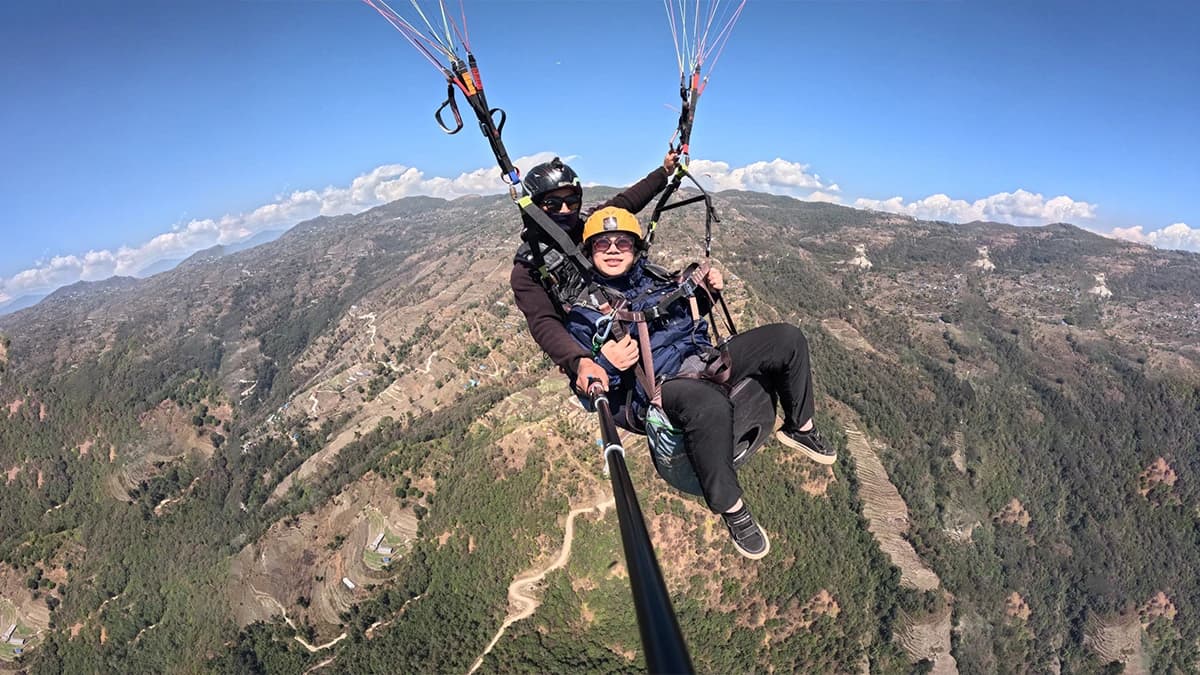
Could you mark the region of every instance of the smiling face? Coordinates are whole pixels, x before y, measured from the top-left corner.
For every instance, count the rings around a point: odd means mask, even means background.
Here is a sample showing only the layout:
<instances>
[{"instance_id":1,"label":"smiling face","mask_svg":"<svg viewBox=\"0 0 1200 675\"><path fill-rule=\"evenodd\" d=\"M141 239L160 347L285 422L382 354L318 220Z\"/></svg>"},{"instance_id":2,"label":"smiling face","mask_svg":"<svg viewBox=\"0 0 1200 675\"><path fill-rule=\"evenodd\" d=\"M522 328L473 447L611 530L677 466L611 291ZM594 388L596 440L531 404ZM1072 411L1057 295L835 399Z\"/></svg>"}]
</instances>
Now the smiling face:
<instances>
[{"instance_id":1,"label":"smiling face","mask_svg":"<svg viewBox=\"0 0 1200 675\"><path fill-rule=\"evenodd\" d=\"M598 234L590 238L588 244L593 264L598 272L605 276L610 277L618 276L629 271L635 260L636 239L632 234L624 232Z\"/></svg>"}]
</instances>

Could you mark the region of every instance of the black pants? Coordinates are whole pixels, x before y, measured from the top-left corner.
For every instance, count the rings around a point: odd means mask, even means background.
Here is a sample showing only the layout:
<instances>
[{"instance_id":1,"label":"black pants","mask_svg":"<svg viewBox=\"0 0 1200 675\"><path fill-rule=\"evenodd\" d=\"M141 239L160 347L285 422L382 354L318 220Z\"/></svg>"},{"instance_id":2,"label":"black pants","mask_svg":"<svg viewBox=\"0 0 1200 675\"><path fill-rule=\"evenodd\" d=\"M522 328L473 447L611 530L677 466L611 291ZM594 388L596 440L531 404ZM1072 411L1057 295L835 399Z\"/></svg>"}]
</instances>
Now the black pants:
<instances>
[{"instance_id":1,"label":"black pants","mask_svg":"<svg viewBox=\"0 0 1200 675\"><path fill-rule=\"evenodd\" d=\"M734 441L733 434L733 406L725 388L705 380L681 378L666 381L662 387L663 408L674 425L682 430L686 449L709 507L715 513L721 513L731 508L743 494L733 466ZM799 427L812 418L814 405L808 341L798 327L781 323L767 325L739 334L728 343L732 361L731 385L748 376L759 377L766 388L778 396L786 427Z\"/></svg>"}]
</instances>

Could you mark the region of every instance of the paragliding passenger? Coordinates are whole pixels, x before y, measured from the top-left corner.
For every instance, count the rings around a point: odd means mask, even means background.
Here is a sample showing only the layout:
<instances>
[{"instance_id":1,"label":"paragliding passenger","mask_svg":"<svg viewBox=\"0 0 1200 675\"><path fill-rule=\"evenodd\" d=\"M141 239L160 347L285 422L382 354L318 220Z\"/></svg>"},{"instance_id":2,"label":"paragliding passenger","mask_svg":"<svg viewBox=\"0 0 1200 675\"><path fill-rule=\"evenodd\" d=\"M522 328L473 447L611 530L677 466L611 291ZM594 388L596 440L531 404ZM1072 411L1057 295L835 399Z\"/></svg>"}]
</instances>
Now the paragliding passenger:
<instances>
[{"instance_id":1,"label":"paragliding passenger","mask_svg":"<svg viewBox=\"0 0 1200 675\"><path fill-rule=\"evenodd\" d=\"M515 257L510 279L516 305L524 314L531 334L539 346L575 383L578 391L585 391L590 378L607 383L607 374L594 360L590 350L581 348L563 326L564 312L575 299L562 289L564 276L570 276L574 271L560 255L556 258L561 264L555 275L560 287L547 288L540 279L539 267L551 263L551 251L547 251L545 264L531 245L531 240L545 250L550 246L536 226L526 223L523 243ZM551 161L538 165L531 169L522 181L526 190L537 205L568 234L573 242L579 243L585 215L581 215L583 189L577 174L557 157ZM617 206L634 213L643 209L667 184L668 179L676 169L678 153L671 151L665 156L662 166L655 169L643 179L597 207Z\"/></svg>"},{"instance_id":2,"label":"paragliding passenger","mask_svg":"<svg viewBox=\"0 0 1200 675\"><path fill-rule=\"evenodd\" d=\"M616 422L627 430L648 432L657 469L666 477L655 444L665 442L664 427L682 437L682 445L709 509L722 515L737 550L747 558L758 559L769 553L768 535L756 524L743 498L734 467L733 407L727 389L705 374L716 357L705 320L696 318L688 298L677 293L682 284L645 260L642 228L636 217L627 210L611 207L596 210L584 224L582 236L601 283L611 298L625 300L624 310L654 313L657 318L630 326L630 334L616 341L604 325L612 319L602 309L576 304L567 315L567 327L581 349L597 351L596 362L608 374L608 397ZM732 383L749 376L759 377L778 398L785 420L777 435L779 442L822 464L832 464L836 457L813 426L813 392L807 340L798 327L778 322L743 332L727 343L730 365L727 382ZM651 370L657 392L649 392L633 370L643 356L633 333L647 327ZM721 272L710 268L701 280L705 287L695 294L701 314L724 285Z\"/></svg>"}]
</instances>

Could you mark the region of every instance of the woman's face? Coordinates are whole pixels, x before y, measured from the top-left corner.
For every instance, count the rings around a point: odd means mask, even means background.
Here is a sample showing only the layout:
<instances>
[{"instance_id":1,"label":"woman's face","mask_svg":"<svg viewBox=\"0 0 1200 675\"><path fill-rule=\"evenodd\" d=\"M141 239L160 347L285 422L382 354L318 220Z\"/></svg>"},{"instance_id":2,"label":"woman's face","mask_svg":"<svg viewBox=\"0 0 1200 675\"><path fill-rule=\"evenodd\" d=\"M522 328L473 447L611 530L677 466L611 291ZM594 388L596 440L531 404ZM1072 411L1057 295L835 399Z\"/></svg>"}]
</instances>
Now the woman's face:
<instances>
[{"instance_id":1,"label":"woman's face","mask_svg":"<svg viewBox=\"0 0 1200 675\"><path fill-rule=\"evenodd\" d=\"M597 271L606 276L612 277L622 275L631 268L635 259L636 238L630 234L622 232L598 234L588 240L592 261Z\"/></svg>"}]
</instances>

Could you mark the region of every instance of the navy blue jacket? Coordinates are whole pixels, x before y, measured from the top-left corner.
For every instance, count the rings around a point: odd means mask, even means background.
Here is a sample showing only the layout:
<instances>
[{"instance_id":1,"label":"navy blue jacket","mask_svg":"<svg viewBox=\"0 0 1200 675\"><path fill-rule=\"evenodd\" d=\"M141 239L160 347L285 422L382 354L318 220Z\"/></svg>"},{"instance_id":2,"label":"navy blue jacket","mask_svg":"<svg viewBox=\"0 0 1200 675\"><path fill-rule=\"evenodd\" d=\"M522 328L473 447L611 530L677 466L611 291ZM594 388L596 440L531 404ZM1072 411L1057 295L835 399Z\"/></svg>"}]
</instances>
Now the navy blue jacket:
<instances>
[{"instance_id":1,"label":"navy blue jacket","mask_svg":"<svg viewBox=\"0 0 1200 675\"><path fill-rule=\"evenodd\" d=\"M687 298L680 298L660 310L665 314L647 323L656 379L660 382L675 376L689 356L704 356L712 347L706 320L693 321ZM595 361L606 370L609 378L609 400L615 420L625 428L641 428L649 402L649 395L637 380L635 366L625 371L619 370L598 352ZM642 311L657 304L662 298L680 288L675 280L664 280L647 271L645 259L639 259L627 273L618 277L599 277L600 284L623 297L630 303L624 308L633 311ZM565 325L573 337L590 351L602 313L590 307L575 305L568 314ZM640 325L630 325L630 334L636 342ZM702 302L699 309L706 310L708 302ZM582 397L586 407L590 408L590 401ZM707 300L703 291L699 291L700 296Z\"/></svg>"}]
</instances>

